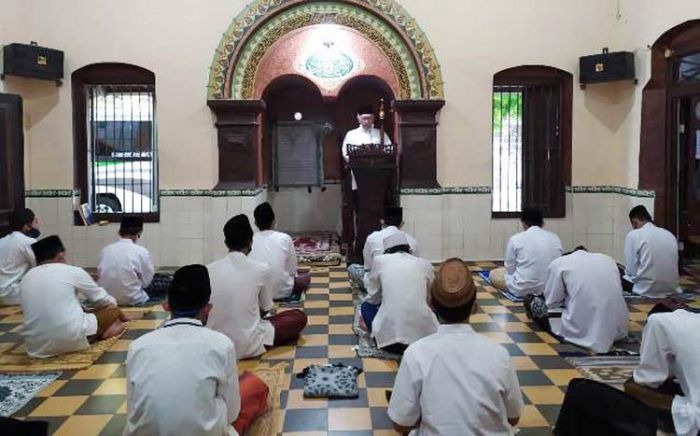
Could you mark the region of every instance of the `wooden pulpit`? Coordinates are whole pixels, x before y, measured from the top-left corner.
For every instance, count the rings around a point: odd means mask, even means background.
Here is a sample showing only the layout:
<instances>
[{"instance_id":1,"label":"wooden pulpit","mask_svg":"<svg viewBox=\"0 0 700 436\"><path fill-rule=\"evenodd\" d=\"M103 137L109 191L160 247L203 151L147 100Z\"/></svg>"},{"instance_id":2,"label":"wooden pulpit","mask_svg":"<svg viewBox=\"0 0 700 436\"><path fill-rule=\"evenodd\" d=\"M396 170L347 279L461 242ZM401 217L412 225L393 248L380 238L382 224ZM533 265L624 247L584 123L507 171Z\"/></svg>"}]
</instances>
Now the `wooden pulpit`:
<instances>
[{"instance_id":1,"label":"wooden pulpit","mask_svg":"<svg viewBox=\"0 0 700 436\"><path fill-rule=\"evenodd\" d=\"M379 229L384 207L393 202L393 191L396 186L396 147L392 144L383 145L375 144L365 144L361 145L348 145L349 166L355 177L357 185L357 208L355 212L357 219L357 231L355 232L354 255L361 259L365 240L370 233Z\"/></svg>"}]
</instances>

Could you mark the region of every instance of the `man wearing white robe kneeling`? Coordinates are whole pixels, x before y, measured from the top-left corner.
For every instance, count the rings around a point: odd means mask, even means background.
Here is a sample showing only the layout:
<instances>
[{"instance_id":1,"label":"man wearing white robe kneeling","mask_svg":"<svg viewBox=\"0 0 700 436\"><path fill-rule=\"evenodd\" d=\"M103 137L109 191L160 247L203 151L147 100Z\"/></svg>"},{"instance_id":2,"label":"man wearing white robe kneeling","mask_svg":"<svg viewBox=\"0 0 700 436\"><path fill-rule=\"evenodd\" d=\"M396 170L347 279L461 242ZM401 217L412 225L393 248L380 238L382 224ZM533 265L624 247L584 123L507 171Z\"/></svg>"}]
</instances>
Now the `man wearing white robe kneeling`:
<instances>
[{"instance_id":1,"label":"man wearing white robe kneeling","mask_svg":"<svg viewBox=\"0 0 700 436\"><path fill-rule=\"evenodd\" d=\"M58 236L50 236L31 245L38 265L27 273L21 283L21 305L24 317L21 334L24 338L27 352L32 357L43 358L86 349L91 342L119 335L124 329L123 322L129 320L117 309L115 299L102 288L98 286L86 271L80 268L66 264L66 251ZM82 294L93 307L92 311L84 312L77 294Z\"/></svg>"},{"instance_id":2,"label":"man wearing white robe kneeling","mask_svg":"<svg viewBox=\"0 0 700 436\"><path fill-rule=\"evenodd\" d=\"M428 291L434 279L433 267L428 261L412 255L407 237L402 233L394 233L383 240L384 254L374 258L374 264L368 278L367 296L361 307L362 318L367 329L375 339L378 347L401 355L408 345L437 331L438 321L428 305Z\"/></svg>"}]
</instances>

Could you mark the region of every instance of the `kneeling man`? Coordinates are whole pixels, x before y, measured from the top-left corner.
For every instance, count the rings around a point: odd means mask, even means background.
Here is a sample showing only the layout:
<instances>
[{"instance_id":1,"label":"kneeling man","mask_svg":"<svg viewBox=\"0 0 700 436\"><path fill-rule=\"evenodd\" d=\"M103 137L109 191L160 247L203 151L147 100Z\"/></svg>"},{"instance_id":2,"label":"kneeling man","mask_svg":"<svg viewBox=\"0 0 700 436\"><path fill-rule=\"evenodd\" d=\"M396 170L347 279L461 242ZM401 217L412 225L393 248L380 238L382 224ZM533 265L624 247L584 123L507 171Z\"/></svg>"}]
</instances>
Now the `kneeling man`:
<instances>
[{"instance_id":1,"label":"kneeling man","mask_svg":"<svg viewBox=\"0 0 700 436\"><path fill-rule=\"evenodd\" d=\"M561 241L557 235L542 228L544 224L542 211L534 208L524 208L521 214L521 223L524 231L511 237L508 242L505 255L504 266L491 272L490 279L494 287L501 289L506 289L516 296L524 297L530 295L537 295L543 292L549 264L555 259L561 256L563 251Z\"/></svg>"},{"instance_id":2,"label":"kneeling man","mask_svg":"<svg viewBox=\"0 0 700 436\"><path fill-rule=\"evenodd\" d=\"M495 435L513 435L512 427L518 423L523 405L519 382L508 352L504 347L475 332L469 324L469 316L476 311L476 289L471 274L461 259L449 259L441 266L431 290L431 303L441 324L436 333L419 340L408 347L399 368L388 409L388 414L398 432L405 434L414 429L421 435L461 436L474 434Z\"/></svg>"},{"instance_id":3,"label":"kneeling man","mask_svg":"<svg viewBox=\"0 0 700 436\"><path fill-rule=\"evenodd\" d=\"M549 266L547 280L543 296L546 304L545 310L536 319L543 323L545 328L551 327L551 332L569 342L591 350L596 353L607 353L614 342L627 336L628 331L629 313L624 299L616 262L611 258L603 254L587 252L584 247L577 247L575 251L553 261ZM555 318L547 319L547 310L564 307L561 319Z\"/></svg>"},{"instance_id":4,"label":"kneeling man","mask_svg":"<svg viewBox=\"0 0 700 436\"><path fill-rule=\"evenodd\" d=\"M12 232L6 236L0 239L0 305L20 305L20 281L30 268L36 265L35 259L31 246L36 240L40 233L38 226L38 219L31 209L21 209L11 212L9 222Z\"/></svg>"},{"instance_id":5,"label":"kneeling man","mask_svg":"<svg viewBox=\"0 0 700 436\"><path fill-rule=\"evenodd\" d=\"M288 310L276 315L267 316L273 307L272 292L269 275L269 266L248 257L253 242L253 230L246 215L242 214L233 217L224 226L225 243L230 252L226 257L208 265L212 291L211 299L213 307L210 313L208 326L212 329L223 333L233 341L239 359L255 357L262 354L270 347L296 342L307 323L307 316L299 309Z\"/></svg>"},{"instance_id":6,"label":"kneeling man","mask_svg":"<svg viewBox=\"0 0 700 436\"><path fill-rule=\"evenodd\" d=\"M368 294L361 307L362 316L367 328L375 339L378 347L401 354L407 346L419 339L436 332L438 325L437 319L428 305L428 291L434 279L433 267L428 261L412 255L408 241L404 233L396 233L384 239L385 254L375 257L373 267L368 279Z\"/></svg>"},{"instance_id":7,"label":"kneeling man","mask_svg":"<svg viewBox=\"0 0 700 436\"><path fill-rule=\"evenodd\" d=\"M204 327L212 306L209 302L211 293L209 277L206 267L202 265L190 265L181 268L176 272L164 308L171 313L171 318L158 329L135 340L129 347L127 358L127 421L124 435L210 435L221 436L235 433L231 424L237 418L241 406L235 349L231 340L224 335Z\"/></svg>"},{"instance_id":8,"label":"kneeling man","mask_svg":"<svg viewBox=\"0 0 700 436\"><path fill-rule=\"evenodd\" d=\"M99 287L85 270L66 264L65 249L58 236L50 236L31 245L38 265L27 273L21 283L21 306L24 315L21 333L24 338L27 352L32 357L45 358L65 353L87 349L90 342L108 338L120 334L124 329L122 322L128 320L116 306L116 301L103 288ZM83 295L94 309L88 312L83 311L77 294Z\"/></svg>"}]
</instances>

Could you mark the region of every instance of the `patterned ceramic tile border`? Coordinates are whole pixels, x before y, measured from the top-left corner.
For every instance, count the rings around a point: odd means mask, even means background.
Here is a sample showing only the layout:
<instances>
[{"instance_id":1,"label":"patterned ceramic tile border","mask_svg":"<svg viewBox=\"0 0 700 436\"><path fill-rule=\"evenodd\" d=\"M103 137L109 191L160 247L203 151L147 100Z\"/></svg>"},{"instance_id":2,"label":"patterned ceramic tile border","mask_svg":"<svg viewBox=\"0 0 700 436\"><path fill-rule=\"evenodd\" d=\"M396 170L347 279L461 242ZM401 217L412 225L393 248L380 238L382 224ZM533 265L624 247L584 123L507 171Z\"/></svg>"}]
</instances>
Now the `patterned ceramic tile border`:
<instances>
[{"instance_id":1,"label":"patterned ceramic tile border","mask_svg":"<svg viewBox=\"0 0 700 436\"><path fill-rule=\"evenodd\" d=\"M222 37L213 58L208 86L208 98L215 99L233 98L231 92L226 92L227 85L226 78L231 68L238 67L234 63L233 55L249 38L248 31L260 22L276 14L285 8L301 8L323 2L300 2L296 0L256 0L251 3L235 18ZM410 42L410 50L416 54L421 73L423 94L420 98L429 99L438 99L444 97L441 71L432 46L417 23L396 0L347 0L345 1L330 1L325 3L339 5L353 4L367 16L375 14L395 26L406 40Z\"/></svg>"},{"instance_id":2,"label":"patterned ceramic tile border","mask_svg":"<svg viewBox=\"0 0 700 436\"><path fill-rule=\"evenodd\" d=\"M194 189L167 189L159 191L161 197L227 197L250 196L255 196L262 192L264 188L254 188L256 189L236 190L216 190ZM78 191L68 190L47 190L29 190L25 191L25 197L30 198L47 198L70 197L77 195Z\"/></svg>"},{"instance_id":3,"label":"patterned ceramic tile border","mask_svg":"<svg viewBox=\"0 0 700 436\"><path fill-rule=\"evenodd\" d=\"M53 189L40 189L36 190L25 190L25 198L36 198L40 197L45 198L72 197L77 191L66 189L59 190Z\"/></svg>"},{"instance_id":4,"label":"patterned ceramic tile border","mask_svg":"<svg viewBox=\"0 0 700 436\"><path fill-rule=\"evenodd\" d=\"M491 187L487 186L473 186L471 187L454 187L432 188L405 188L401 189L401 194L406 195L438 195L461 194L491 194ZM600 194L607 193L612 193L635 197L652 198L656 197L654 191L642 190L638 190L630 188L615 186L581 186L567 187L565 191L576 193L596 193Z\"/></svg>"},{"instance_id":5,"label":"patterned ceramic tile border","mask_svg":"<svg viewBox=\"0 0 700 436\"><path fill-rule=\"evenodd\" d=\"M651 198L655 198L655 192L650 190L639 190L631 188L617 186L606 185L602 186L575 186L572 188L572 192L577 193L612 193L635 197Z\"/></svg>"},{"instance_id":6,"label":"patterned ceramic tile border","mask_svg":"<svg viewBox=\"0 0 700 436\"><path fill-rule=\"evenodd\" d=\"M491 187L487 186L472 186L470 187L454 187L432 188L402 188L399 192L403 195L438 195L461 194L491 194Z\"/></svg>"}]
</instances>

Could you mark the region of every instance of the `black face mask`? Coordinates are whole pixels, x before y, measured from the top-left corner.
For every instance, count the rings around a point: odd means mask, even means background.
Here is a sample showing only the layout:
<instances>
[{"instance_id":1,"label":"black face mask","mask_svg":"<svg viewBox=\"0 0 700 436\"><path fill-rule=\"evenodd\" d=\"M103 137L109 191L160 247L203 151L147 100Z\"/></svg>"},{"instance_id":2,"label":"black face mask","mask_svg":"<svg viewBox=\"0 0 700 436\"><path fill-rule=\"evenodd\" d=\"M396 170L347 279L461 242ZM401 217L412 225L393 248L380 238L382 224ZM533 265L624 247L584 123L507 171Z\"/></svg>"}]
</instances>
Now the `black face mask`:
<instances>
[{"instance_id":1,"label":"black face mask","mask_svg":"<svg viewBox=\"0 0 700 436\"><path fill-rule=\"evenodd\" d=\"M36 239L40 236L41 232L36 228L32 228L25 234L28 236L32 238Z\"/></svg>"}]
</instances>

